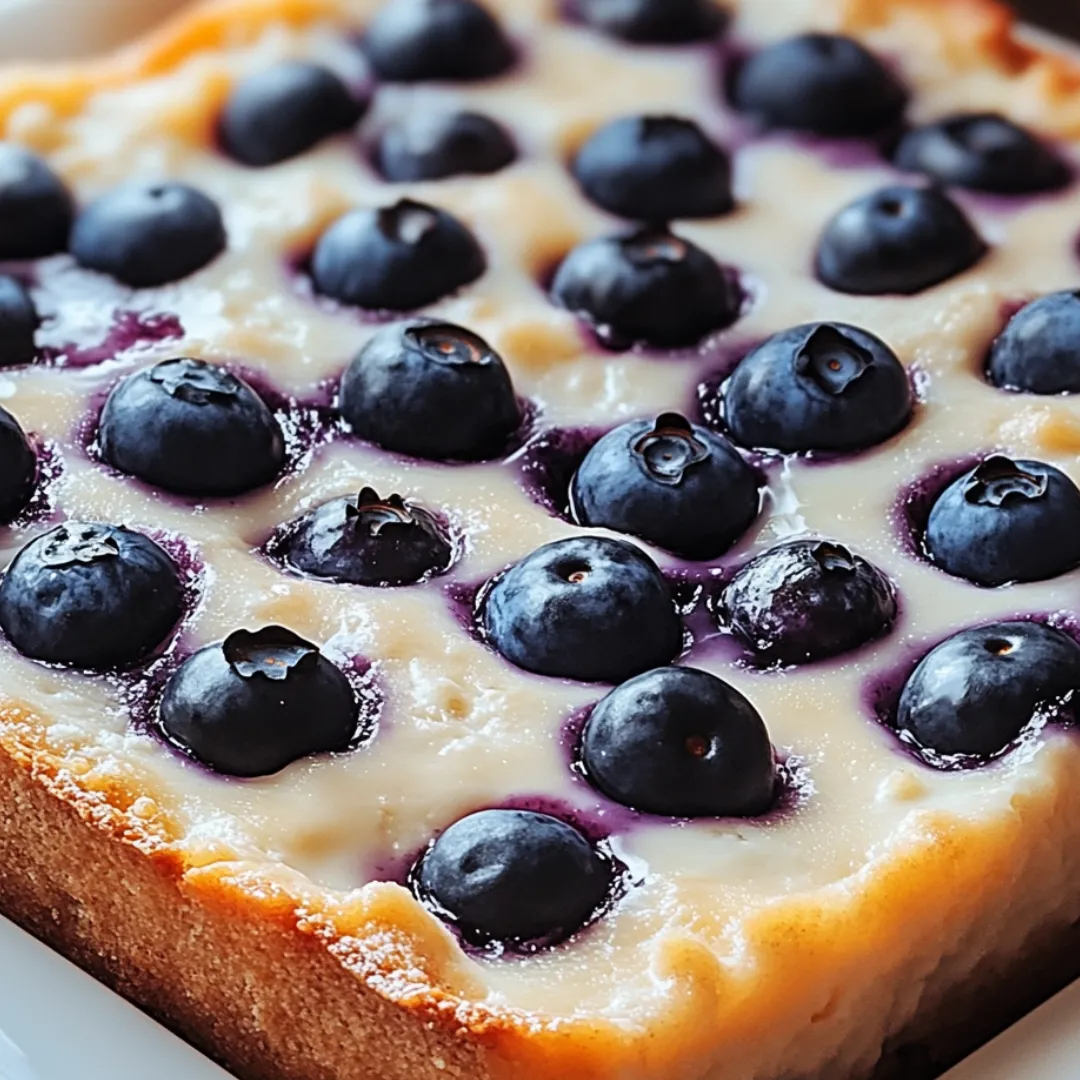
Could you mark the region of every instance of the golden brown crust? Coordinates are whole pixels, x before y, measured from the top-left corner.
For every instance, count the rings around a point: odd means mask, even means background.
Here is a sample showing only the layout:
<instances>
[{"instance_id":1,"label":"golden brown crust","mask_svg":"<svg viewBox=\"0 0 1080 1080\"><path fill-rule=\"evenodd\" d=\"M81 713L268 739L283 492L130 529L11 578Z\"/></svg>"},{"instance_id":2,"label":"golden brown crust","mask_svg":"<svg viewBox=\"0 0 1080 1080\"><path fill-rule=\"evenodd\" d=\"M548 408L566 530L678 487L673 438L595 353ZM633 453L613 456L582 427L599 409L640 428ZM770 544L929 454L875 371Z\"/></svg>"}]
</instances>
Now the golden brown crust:
<instances>
[{"instance_id":1,"label":"golden brown crust","mask_svg":"<svg viewBox=\"0 0 1080 1080\"><path fill-rule=\"evenodd\" d=\"M776 1048L775 1068L759 1080L791 1076L786 1061L817 1060L804 1075L863 1079L872 1071L884 1040L922 1039L941 1014L939 1003L967 978L979 938L999 943L985 963L1007 970L1031 953L1032 942L1008 934L1015 883L1047 869L1028 922L1056 932L1080 916L1080 855L1019 851L1042 828L1080 828L1080 797L1071 795L1068 778L1080 759L1076 746L1061 747L1052 775L1058 787L1016 804L1016 820L978 829L944 815L921 814L904 844L842 886L777 904L748 916L746 932L759 946L759 977L777 988L767 1001L757 999L727 973L691 929L666 943L662 976L679 981L678 1006L648 1029L627 1030L608 1020L563 1021L486 1007L456 960L453 940L391 887L341 902L300 880L267 877L260 868L223 858L197 862L178 843L165 814L119 783L92 785L50 754L41 723L14 707L0 715L0 908L162 1019L247 1079L342 1080L447 1077L535 1080L722 1076L723 1058L748 1038L767 1039L773 1022L807 1036ZM1080 133L1080 68L1017 42L1011 13L990 0L807 0L815 19L868 35L915 33L947 55L950 71L995 68L1020 103L1063 134ZM269 22L306 23L342 11L344 0L208 0L133 47L108 60L72 67L23 69L0 78L0 117L6 124L27 103L45 103L56 116L73 115L93 94L174 69L197 52L254 39ZM858 1046L837 1004L839 991L891 980L899 987L895 998L869 998ZM868 961L896 932L896 912L909 914L910 956L892 970L868 970ZM926 894L955 897L946 911L913 916ZM942 925L956 937L963 962L939 958Z\"/></svg>"}]
</instances>

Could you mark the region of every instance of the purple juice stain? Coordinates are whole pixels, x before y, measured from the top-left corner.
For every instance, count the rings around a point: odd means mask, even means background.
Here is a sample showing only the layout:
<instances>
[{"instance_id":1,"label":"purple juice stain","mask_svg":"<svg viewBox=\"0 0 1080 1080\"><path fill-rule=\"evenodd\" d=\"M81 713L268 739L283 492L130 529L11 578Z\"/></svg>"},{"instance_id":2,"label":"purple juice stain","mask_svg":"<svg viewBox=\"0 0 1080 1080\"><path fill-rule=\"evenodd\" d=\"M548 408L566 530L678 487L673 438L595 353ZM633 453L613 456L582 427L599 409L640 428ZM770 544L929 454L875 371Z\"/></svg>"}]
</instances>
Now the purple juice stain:
<instances>
[{"instance_id":1,"label":"purple juice stain","mask_svg":"<svg viewBox=\"0 0 1080 1080\"><path fill-rule=\"evenodd\" d=\"M43 347L39 353L41 361L49 365L68 367L88 367L114 359L125 353L183 337L184 329L178 317L167 313L152 313L117 310L114 314L113 324L104 338L96 344L75 343Z\"/></svg>"},{"instance_id":2,"label":"purple juice stain","mask_svg":"<svg viewBox=\"0 0 1080 1080\"><path fill-rule=\"evenodd\" d=\"M524 487L533 500L554 516L570 521L570 485L574 475L589 450L607 429L596 427L550 428L526 443L516 459Z\"/></svg>"},{"instance_id":3,"label":"purple juice stain","mask_svg":"<svg viewBox=\"0 0 1080 1080\"><path fill-rule=\"evenodd\" d=\"M485 599L493 586L506 571L505 569L479 582L463 582L451 581L442 586L451 614L465 632L476 641L486 647L490 646L481 615Z\"/></svg>"},{"instance_id":4,"label":"purple juice stain","mask_svg":"<svg viewBox=\"0 0 1080 1080\"><path fill-rule=\"evenodd\" d=\"M22 527L51 518L57 511L55 489L64 472L64 461L59 445L55 441L43 439L31 432L28 437L36 459L36 472L33 491L27 504L11 523L10 527Z\"/></svg>"},{"instance_id":5,"label":"purple juice stain","mask_svg":"<svg viewBox=\"0 0 1080 1080\"><path fill-rule=\"evenodd\" d=\"M902 551L924 562L929 561L924 546L924 538L930 514L936 502L951 483L995 451L986 451L934 465L915 480L900 489L889 515Z\"/></svg>"}]
</instances>

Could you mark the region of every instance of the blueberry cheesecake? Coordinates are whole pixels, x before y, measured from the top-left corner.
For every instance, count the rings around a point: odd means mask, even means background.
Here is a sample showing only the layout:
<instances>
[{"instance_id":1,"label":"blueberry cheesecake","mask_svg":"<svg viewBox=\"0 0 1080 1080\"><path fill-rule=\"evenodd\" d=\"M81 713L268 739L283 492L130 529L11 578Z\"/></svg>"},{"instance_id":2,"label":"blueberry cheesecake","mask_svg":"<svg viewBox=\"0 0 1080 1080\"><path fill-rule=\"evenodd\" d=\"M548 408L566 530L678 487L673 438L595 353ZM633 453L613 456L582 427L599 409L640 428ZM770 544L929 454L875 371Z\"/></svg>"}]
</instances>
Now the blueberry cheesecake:
<instances>
[{"instance_id":1,"label":"blueberry cheesecake","mask_svg":"<svg viewBox=\"0 0 1080 1080\"><path fill-rule=\"evenodd\" d=\"M81 66L0 72L0 908L247 1080L928 1080L1078 972L1080 698L1080 68L1021 43L1006 11L984 0L204 0L123 54Z\"/></svg>"}]
</instances>

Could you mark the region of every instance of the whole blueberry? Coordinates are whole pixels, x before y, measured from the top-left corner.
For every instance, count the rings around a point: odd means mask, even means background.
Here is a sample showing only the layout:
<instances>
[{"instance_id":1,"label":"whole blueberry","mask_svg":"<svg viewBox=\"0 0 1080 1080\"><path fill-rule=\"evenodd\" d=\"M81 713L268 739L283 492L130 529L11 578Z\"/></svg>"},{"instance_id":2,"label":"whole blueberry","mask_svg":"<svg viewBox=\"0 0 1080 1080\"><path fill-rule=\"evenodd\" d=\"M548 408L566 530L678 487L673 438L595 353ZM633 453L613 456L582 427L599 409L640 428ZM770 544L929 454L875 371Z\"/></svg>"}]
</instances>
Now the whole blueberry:
<instances>
[{"instance_id":1,"label":"whole blueberry","mask_svg":"<svg viewBox=\"0 0 1080 1080\"><path fill-rule=\"evenodd\" d=\"M186 660L167 682L158 710L158 725L168 740L188 754L222 774L241 777L267 776L308 755L347 750L359 737L359 702L346 676L312 644L281 626L267 626L255 631L237 630L220 642L201 649Z\"/></svg>"},{"instance_id":2,"label":"whole blueberry","mask_svg":"<svg viewBox=\"0 0 1080 1080\"><path fill-rule=\"evenodd\" d=\"M614 884L612 865L576 828L547 814L511 809L493 809L474 813L455 822L432 843L412 873L413 884L419 898L446 921L456 926L467 941L474 944L555 944L579 931L600 911Z\"/></svg>"},{"instance_id":3,"label":"whole blueberry","mask_svg":"<svg viewBox=\"0 0 1080 1080\"><path fill-rule=\"evenodd\" d=\"M16 279L7 275L0 275L0 368L27 364L33 361L36 355L35 334L40 322L36 308L26 288Z\"/></svg>"},{"instance_id":4,"label":"whole blueberry","mask_svg":"<svg viewBox=\"0 0 1080 1080\"><path fill-rule=\"evenodd\" d=\"M413 320L381 328L366 344L348 368L342 380L339 401L340 412L356 434L401 454L437 460L479 460L499 455L521 423L521 413L508 372L501 358L482 338L459 326L428 320Z\"/></svg>"},{"instance_id":5,"label":"whole blueberry","mask_svg":"<svg viewBox=\"0 0 1080 1080\"><path fill-rule=\"evenodd\" d=\"M468 81L488 78L502 74L515 62L515 52L499 24L486 7L474 0L387 0L370 24L360 44L380 80L393 82L444 81Z\"/></svg>"},{"instance_id":6,"label":"whole blueberry","mask_svg":"<svg viewBox=\"0 0 1080 1080\"><path fill-rule=\"evenodd\" d=\"M587 197L601 208L626 218L664 223L676 218L703 218L725 214L733 208L730 161L726 152L709 139L695 122L677 116L631 116L613 121L598 130L582 147L573 162L573 173Z\"/></svg>"},{"instance_id":7,"label":"whole blueberry","mask_svg":"<svg viewBox=\"0 0 1080 1080\"><path fill-rule=\"evenodd\" d=\"M98 441L103 461L154 486L181 494L217 496L240 494L272 481L284 465L284 439L280 425L263 400L247 383L220 367L201 360L182 358L168 360L123 379L110 395L99 418Z\"/></svg>"},{"instance_id":8,"label":"whole blueberry","mask_svg":"<svg viewBox=\"0 0 1080 1080\"><path fill-rule=\"evenodd\" d=\"M463 175L483 175L498 172L515 161L518 152L510 134L496 121L478 112L436 110L425 107L415 110L383 131L373 149L373 162L383 178L392 182L409 182L440 179Z\"/></svg>"},{"instance_id":9,"label":"whole blueberry","mask_svg":"<svg viewBox=\"0 0 1080 1080\"><path fill-rule=\"evenodd\" d=\"M74 203L70 192L62 180L35 154L10 142L0 142L0 260L34 259L54 254L66 249L74 215Z\"/></svg>"},{"instance_id":10,"label":"whole blueberry","mask_svg":"<svg viewBox=\"0 0 1080 1080\"><path fill-rule=\"evenodd\" d=\"M338 76L321 65L290 59L248 76L235 87L227 100L219 121L219 135L225 152L243 164L258 167L272 165L300 155L328 137L349 130L360 120L370 103L355 96Z\"/></svg>"},{"instance_id":11,"label":"whole blueberry","mask_svg":"<svg viewBox=\"0 0 1080 1080\"><path fill-rule=\"evenodd\" d=\"M405 198L394 205L375 210L353 210L334 222L318 241L310 267L316 291L341 302L373 310L406 311L429 305L479 278L486 270L486 258L471 231L450 213Z\"/></svg>"},{"instance_id":12,"label":"whole blueberry","mask_svg":"<svg viewBox=\"0 0 1080 1080\"><path fill-rule=\"evenodd\" d=\"M227 240L221 213L216 203L196 188L174 181L149 182L137 181L124 184L94 201L77 217L71 236L71 251L79 265L111 275L124 284L137 288L154 287L181 280L203 268L224 251Z\"/></svg>"},{"instance_id":13,"label":"whole blueberry","mask_svg":"<svg viewBox=\"0 0 1080 1080\"><path fill-rule=\"evenodd\" d=\"M998 754L1021 735L1042 708L1049 707L1080 690L1080 646L1067 634L1039 623L1010 620L960 632L933 649L920 663L903 688L896 720L898 728L933 758L961 755L988 758Z\"/></svg>"},{"instance_id":14,"label":"whole blueberry","mask_svg":"<svg viewBox=\"0 0 1080 1080\"><path fill-rule=\"evenodd\" d=\"M961 476L942 493L931 509L923 541L930 559L946 572L984 586L999 586L1014 582L1030 582L1058 577L1080 564L1080 491L1069 477L1049 464L1027 460L1012 460L996 454Z\"/></svg>"},{"instance_id":15,"label":"whole blueberry","mask_svg":"<svg viewBox=\"0 0 1080 1080\"><path fill-rule=\"evenodd\" d=\"M759 478L727 440L670 412L654 420L631 421L606 434L590 450L571 481L571 501L575 519L581 524L635 535L687 559L710 559L719 557L743 535L756 518L760 507Z\"/></svg>"},{"instance_id":16,"label":"whole blueberry","mask_svg":"<svg viewBox=\"0 0 1080 1080\"><path fill-rule=\"evenodd\" d=\"M673 45L713 39L720 33L726 21L720 9L710 0L571 0L567 8L577 20L610 36L638 44L658 44Z\"/></svg>"},{"instance_id":17,"label":"whole blueberry","mask_svg":"<svg viewBox=\"0 0 1080 1080\"><path fill-rule=\"evenodd\" d=\"M593 682L617 683L641 672L670 662L683 648L682 628L670 589L658 567L644 552L630 543L596 536L580 536L548 543L525 558L494 581L485 598L482 616L487 639L505 658L525 670L544 675Z\"/></svg>"},{"instance_id":18,"label":"whole blueberry","mask_svg":"<svg viewBox=\"0 0 1080 1080\"><path fill-rule=\"evenodd\" d=\"M1009 390L1044 395L1080 393L1080 291L1072 290L1053 293L1031 302L1015 314L990 348L986 369L987 378L993 385Z\"/></svg>"},{"instance_id":19,"label":"whole blueberry","mask_svg":"<svg viewBox=\"0 0 1080 1080\"><path fill-rule=\"evenodd\" d=\"M1070 182L1073 173L1057 153L1026 130L997 113L961 113L915 128L904 135L894 153L894 163L902 170L922 173L941 184L1000 194L1029 194L1059 190Z\"/></svg>"},{"instance_id":20,"label":"whole blueberry","mask_svg":"<svg viewBox=\"0 0 1080 1080\"><path fill-rule=\"evenodd\" d=\"M774 752L763 720L752 704L738 690L706 671L679 667L662 667L632 678L612 690L592 711L583 730L580 749L582 765L590 782L607 796L624 805L646 813L685 818L716 816L753 817L769 811L775 799L776 779Z\"/></svg>"},{"instance_id":21,"label":"whole blueberry","mask_svg":"<svg viewBox=\"0 0 1080 1080\"><path fill-rule=\"evenodd\" d=\"M37 457L22 428L14 416L5 409L0 408L0 524L10 523L28 504L35 488L37 476Z\"/></svg>"},{"instance_id":22,"label":"whole blueberry","mask_svg":"<svg viewBox=\"0 0 1080 1080\"><path fill-rule=\"evenodd\" d=\"M857 295L916 294L964 272L981 260L989 248L962 212L938 187L889 186L854 201L832 218L820 238L815 258L815 270L820 282L837 291Z\"/></svg>"},{"instance_id":23,"label":"whole blueberry","mask_svg":"<svg viewBox=\"0 0 1080 1080\"><path fill-rule=\"evenodd\" d=\"M906 371L890 348L873 334L846 324L817 323L799 326L773 336L742 360L723 389L724 419L733 438L744 446L798 453L818 451L854 451L880 444L904 428L912 413L913 395Z\"/></svg>"},{"instance_id":24,"label":"whole blueberry","mask_svg":"<svg viewBox=\"0 0 1080 1080\"><path fill-rule=\"evenodd\" d=\"M634 232L587 241L574 248L559 266L551 286L554 300L589 323L602 341L614 348L625 348L637 343L670 349L698 344L707 334L730 326L740 316L743 297L732 276L702 249L660 227L649 227Z\"/></svg>"},{"instance_id":25,"label":"whole blueberry","mask_svg":"<svg viewBox=\"0 0 1080 1080\"><path fill-rule=\"evenodd\" d=\"M183 592L179 570L168 554L146 535L120 527L94 523L67 522L27 543L16 555L0 583L0 626L19 653L36 660L98 670L128 666L150 655L169 637L182 615Z\"/></svg>"},{"instance_id":26,"label":"whole blueberry","mask_svg":"<svg viewBox=\"0 0 1080 1080\"><path fill-rule=\"evenodd\" d=\"M780 545L754 558L734 576L723 592L721 608L726 626L761 660L767 663L801 664L847 653L889 632L897 615L896 595L890 581L881 570L839 544L818 540L802 540Z\"/></svg>"},{"instance_id":27,"label":"whole blueberry","mask_svg":"<svg viewBox=\"0 0 1080 1080\"><path fill-rule=\"evenodd\" d=\"M284 563L312 577L367 586L397 586L413 584L446 571L453 558L453 545L434 515L395 494L384 500L369 486L356 495L333 499L300 518L287 529L278 548Z\"/></svg>"},{"instance_id":28,"label":"whole blueberry","mask_svg":"<svg viewBox=\"0 0 1080 1080\"><path fill-rule=\"evenodd\" d=\"M730 95L733 105L763 128L791 130L833 137L870 136L900 121L909 99L905 87L878 58L856 41L843 36L821 33L808 33L781 41L756 53L739 66L731 79Z\"/></svg>"}]
</instances>

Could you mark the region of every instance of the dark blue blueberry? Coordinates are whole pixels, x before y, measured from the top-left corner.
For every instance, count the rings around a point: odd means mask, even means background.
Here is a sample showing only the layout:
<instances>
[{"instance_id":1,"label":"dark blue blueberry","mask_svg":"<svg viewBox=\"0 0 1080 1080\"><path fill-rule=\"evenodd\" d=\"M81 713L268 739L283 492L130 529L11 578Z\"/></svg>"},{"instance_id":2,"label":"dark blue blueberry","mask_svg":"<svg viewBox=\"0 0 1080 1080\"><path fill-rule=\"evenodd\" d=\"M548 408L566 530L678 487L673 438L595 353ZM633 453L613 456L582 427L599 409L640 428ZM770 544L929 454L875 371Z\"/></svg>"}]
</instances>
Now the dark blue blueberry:
<instances>
[{"instance_id":1,"label":"dark blue blueberry","mask_svg":"<svg viewBox=\"0 0 1080 1080\"><path fill-rule=\"evenodd\" d=\"M37 462L36 455L19 423L7 410L0 408L0 524L8 524L26 507L34 491L37 475Z\"/></svg>"},{"instance_id":2,"label":"dark blue blueberry","mask_svg":"<svg viewBox=\"0 0 1080 1080\"><path fill-rule=\"evenodd\" d=\"M567 6L572 17L593 28L616 38L639 44L681 44L712 39L718 36L726 21L720 9L710 0L570 0Z\"/></svg>"},{"instance_id":3,"label":"dark blue blueberry","mask_svg":"<svg viewBox=\"0 0 1080 1080\"><path fill-rule=\"evenodd\" d=\"M741 445L797 453L817 451L854 451L877 445L899 432L909 420L913 407L911 386L903 367L887 344L866 331L844 324L819 323L799 326L773 336L743 359L722 391L725 421L733 438Z\"/></svg>"},{"instance_id":4,"label":"dark blue blueberry","mask_svg":"<svg viewBox=\"0 0 1080 1080\"><path fill-rule=\"evenodd\" d=\"M498 22L486 8L475 0L388 0L370 24L360 44L380 80L393 82L444 81L468 81L489 78L504 73L515 61L515 52Z\"/></svg>"},{"instance_id":5,"label":"dark blue blueberry","mask_svg":"<svg viewBox=\"0 0 1080 1080\"><path fill-rule=\"evenodd\" d=\"M36 355L35 334L40 322L36 308L26 288L14 278L6 275L0 275L0 368L31 363Z\"/></svg>"},{"instance_id":6,"label":"dark blue blueberry","mask_svg":"<svg viewBox=\"0 0 1080 1080\"><path fill-rule=\"evenodd\" d=\"M395 494L383 500L368 486L359 495L347 496L326 502L288 527L277 550L286 565L311 576L339 582L371 586L397 586L413 584L446 571L452 561L453 549L450 539L432 514Z\"/></svg>"},{"instance_id":7,"label":"dark blue blueberry","mask_svg":"<svg viewBox=\"0 0 1080 1080\"><path fill-rule=\"evenodd\" d=\"M984 586L999 586L1014 582L1030 582L1058 577L1080 564L1080 491L1069 477L1049 464L1027 460L1013 461L1003 456L992 456L951 484L936 501L929 515L924 542L928 557L946 572Z\"/></svg>"},{"instance_id":8,"label":"dark blue blueberry","mask_svg":"<svg viewBox=\"0 0 1080 1080\"><path fill-rule=\"evenodd\" d=\"M219 122L219 133L224 149L231 157L249 166L268 166L300 155L328 137L350 130L360 119L370 103L355 96L336 74L317 64L295 60L282 62L248 77L236 86L227 100Z\"/></svg>"},{"instance_id":9,"label":"dark blue blueberry","mask_svg":"<svg viewBox=\"0 0 1080 1080\"><path fill-rule=\"evenodd\" d=\"M896 597L890 581L877 567L838 544L817 540L803 540L781 545L756 557L739 571L724 590L722 601L723 619L727 626L759 659L767 663L801 664L843 654L884 635L891 629L897 613Z\"/></svg>"},{"instance_id":10,"label":"dark blue blueberry","mask_svg":"<svg viewBox=\"0 0 1080 1080\"><path fill-rule=\"evenodd\" d=\"M521 414L509 375L501 359L482 338L461 327L429 320L414 320L385 327L376 333L356 356L342 379L339 404L342 415L356 434L396 452L436 460L479 460L499 455L521 423Z\"/></svg>"},{"instance_id":11,"label":"dark blue blueberry","mask_svg":"<svg viewBox=\"0 0 1080 1080\"><path fill-rule=\"evenodd\" d=\"M11 143L0 141L0 260L34 259L54 254L66 249L74 215L74 201L66 186L38 155Z\"/></svg>"},{"instance_id":12,"label":"dark blue blueberry","mask_svg":"<svg viewBox=\"0 0 1080 1080\"><path fill-rule=\"evenodd\" d=\"M1071 181L1071 170L1052 149L1025 130L999 114L989 113L963 113L918 127L904 135L894 152L894 163L902 170L922 173L941 184L1000 194L1029 194L1059 190Z\"/></svg>"},{"instance_id":13,"label":"dark blue blueberry","mask_svg":"<svg viewBox=\"0 0 1080 1080\"><path fill-rule=\"evenodd\" d=\"M98 439L102 459L113 467L166 490L189 495L237 495L273 481L285 463L283 431L265 403L247 383L218 366L200 360L181 358L168 360L126 378L111 392L100 417Z\"/></svg>"},{"instance_id":14,"label":"dark blue blueberry","mask_svg":"<svg viewBox=\"0 0 1080 1080\"><path fill-rule=\"evenodd\" d=\"M138 182L124 184L91 203L77 218L71 236L71 251L79 265L111 275L122 283L137 288L153 287L181 280L203 268L224 251L227 240L221 213L216 203L199 190L174 181Z\"/></svg>"},{"instance_id":15,"label":"dark blue blueberry","mask_svg":"<svg viewBox=\"0 0 1080 1080\"><path fill-rule=\"evenodd\" d=\"M268 626L253 632L239 629L220 642L203 648L187 659L167 683L159 706L158 725L168 740L194 758L221 773L241 777L267 776L308 755L345 751L359 739L359 703L347 677L312 644L281 626Z\"/></svg>"},{"instance_id":16,"label":"dark blue blueberry","mask_svg":"<svg viewBox=\"0 0 1080 1080\"><path fill-rule=\"evenodd\" d=\"M775 755L764 722L752 704L737 689L703 670L664 666L628 680L612 691L592 710L582 734L581 760L590 783L615 801L642 812L673 817L756 816L769 811L776 797Z\"/></svg>"},{"instance_id":17,"label":"dark blue blueberry","mask_svg":"<svg viewBox=\"0 0 1080 1080\"><path fill-rule=\"evenodd\" d=\"M579 536L550 543L536 550L497 579L488 592L482 613L486 635L494 647L515 665L538 674L584 681L617 683L646 670L669 663L683 649L682 627L669 586L655 563L640 549L630 543L596 536Z\"/></svg>"},{"instance_id":18,"label":"dark blue blueberry","mask_svg":"<svg viewBox=\"0 0 1080 1080\"><path fill-rule=\"evenodd\" d=\"M1063 699L1080 691L1080 646L1067 634L1039 623L1010 621L963 631L941 643L923 659L905 685L898 708L897 727L937 764L951 764L940 759L957 756L989 758L998 754L1021 735L1041 710L1053 708Z\"/></svg>"},{"instance_id":19,"label":"dark blue blueberry","mask_svg":"<svg viewBox=\"0 0 1080 1080\"><path fill-rule=\"evenodd\" d=\"M885 187L848 205L829 221L820 239L815 258L815 271L821 283L840 292L859 295L916 294L947 280L976 265L989 248L959 208L938 188L896 186Z\"/></svg>"},{"instance_id":20,"label":"dark blue blueberry","mask_svg":"<svg viewBox=\"0 0 1080 1080\"><path fill-rule=\"evenodd\" d=\"M986 367L987 377L993 385L1009 390L1045 395L1080 393L1080 291L1073 290L1054 293L1040 298L1027 305L1018 312L991 346Z\"/></svg>"},{"instance_id":21,"label":"dark blue blueberry","mask_svg":"<svg viewBox=\"0 0 1080 1080\"><path fill-rule=\"evenodd\" d=\"M471 231L450 213L405 198L394 205L375 210L353 210L334 222L318 241L311 264L312 277L317 291L341 302L373 310L406 311L429 305L479 278L486 270L486 258Z\"/></svg>"},{"instance_id":22,"label":"dark blue blueberry","mask_svg":"<svg viewBox=\"0 0 1080 1080\"><path fill-rule=\"evenodd\" d=\"M475 945L553 945L582 929L601 910L613 886L613 866L575 827L548 815L524 810L492 809L472 814L454 823L431 844L412 874L416 895L442 919L456 926L466 940Z\"/></svg>"},{"instance_id":23,"label":"dark blue blueberry","mask_svg":"<svg viewBox=\"0 0 1080 1080\"><path fill-rule=\"evenodd\" d=\"M128 666L150 655L169 637L182 615L183 590L178 568L166 552L148 537L122 527L91 523L67 522L32 540L18 552L0 583L0 626L19 653L37 660L99 670Z\"/></svg>"},{"instance_id":24,"label":"dark blue blueberry","mask_svg":"<svg viewBox=\"0 0 1080 1080\"><path fill-rule=\"evenodd\" d=\"M590 450L570 484L573 515L580 524L632 534L688 559L716 559L743 535L757 517L760 505L758 477L727 440L689 422L679 414L665 413L655 421L641 420L622 425L601 438Z\"/></svg>"},{"instance_id":25,"label":"dark blue blueberry","mask_svg":"<svg viewBox=\"0 0 1080 1080\"><path fill-rule=\"evenodd\" d=\"M847 37L821 33L810 33L783 40L757 53L741 64L731 80L730 95L733 105L763 128L806 132L828 137L868 137L900 121L909 99L906 89L882 62L859 43Z\"/></svg>"},{"instance_id":26,"label":"dark blue blueberry","mask_svg":"<svg viewBox=\"0 0 1080 1080\"><path fill-rule=\"evenodd\" d=\"M573 164L573 173L588 199L611 213L636 220L666 222L676 218L704 218L725 214L733 208L730 161L726 152L709 139L694 121L672 116L635 116L616 120L599 129L580 149Z\"/></svg>"},{"instance_id":27,"label":"dark blue blueberry","mask_svg":"<svg viewBox=\"0 0 1080 1080\"><path fill-rule=\"evenodd\" d=\"M511 136L499 123L480 113L464 111L451 112L426 108L415 110L382 132L373 150L373 162L383 178L392 182L435 180L462 175L483 175L497 172L514 162L517 156L517 149Z\"/></svg>"},{"instance_id":28,"label":"dark blue blueberry","mask_svg":"<svg viewBox=\"0 0 1080 1080\"><path fill-rule=\"evenodd\" d=\"M635 232L588 241L573 249L557 270L551 289L554 300L589 323L603 342L616 349L639 343L668 349L694 345L711 332L728 327L739 317L743 298L731 275L704 250L664 229L650 227Z\"/></svg>"}]
</instances>

